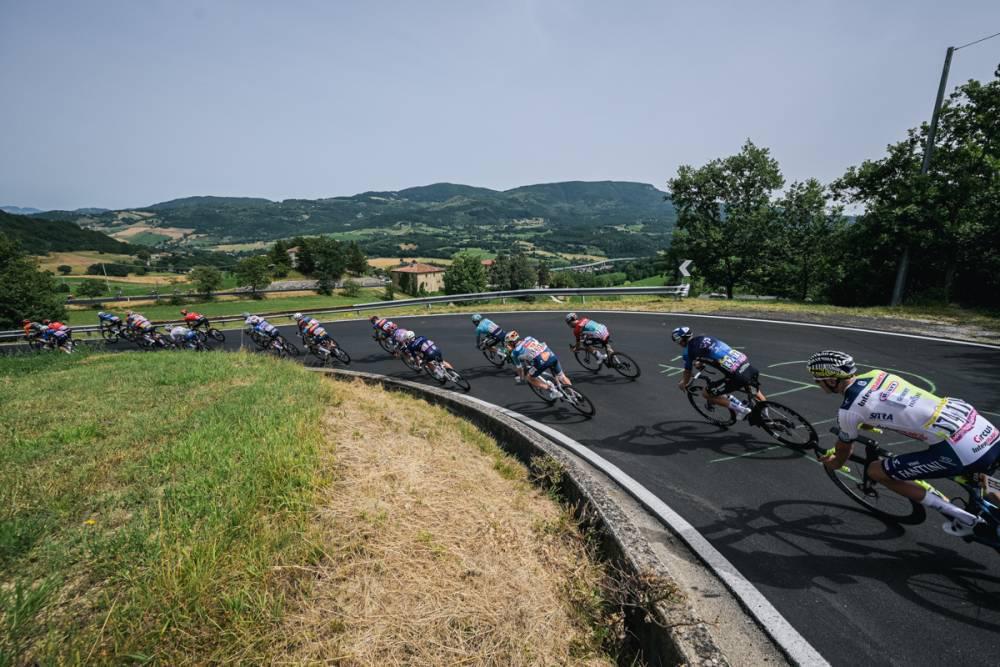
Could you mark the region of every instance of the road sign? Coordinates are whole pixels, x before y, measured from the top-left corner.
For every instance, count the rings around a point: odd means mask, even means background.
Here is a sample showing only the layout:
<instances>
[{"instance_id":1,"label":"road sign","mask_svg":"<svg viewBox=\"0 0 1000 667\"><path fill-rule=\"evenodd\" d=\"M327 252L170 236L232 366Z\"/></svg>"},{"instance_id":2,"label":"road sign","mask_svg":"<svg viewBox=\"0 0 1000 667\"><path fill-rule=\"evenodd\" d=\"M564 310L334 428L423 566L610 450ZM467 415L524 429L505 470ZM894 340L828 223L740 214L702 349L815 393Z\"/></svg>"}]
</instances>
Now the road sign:
<instances>
[{"instance_id":1,"label":"road sign","mask_svg":"<svg viewBox=\"0 0 1000 667\"><path fill-rule=\"evenodd\" d=\"M679 268L680 272L683 277L690 277L691 273L687 270L693 260L687 259L682 262Z\"/></svg>"}]
</instances>

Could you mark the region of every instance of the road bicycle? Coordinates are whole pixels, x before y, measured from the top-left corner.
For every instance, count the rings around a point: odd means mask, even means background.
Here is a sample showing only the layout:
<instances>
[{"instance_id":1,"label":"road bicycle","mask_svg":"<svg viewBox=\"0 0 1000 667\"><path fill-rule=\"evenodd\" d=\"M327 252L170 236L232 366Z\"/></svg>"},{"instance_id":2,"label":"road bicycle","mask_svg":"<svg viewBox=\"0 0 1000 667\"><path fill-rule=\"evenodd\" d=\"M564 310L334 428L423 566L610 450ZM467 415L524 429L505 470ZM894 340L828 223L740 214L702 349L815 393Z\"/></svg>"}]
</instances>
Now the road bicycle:
<instances>
[{"instance_id":1,"label":"road bicycle","mask_svg":"<svg viewBox=\"0 0 1000 667\"><path fill-rule=\"evenodd\" d=\"M428 360L423 363L424 368L430 376L440 383L439 384L444 385L450 382L464 391L469 391L471 387L470 383L456 370L446 361Z\"/></svg>"},{"instance_id":2,"label":"road bicycle","mask_svg":"<svg viewBox=\"0 0 1000 667\"><path fill-rule=\"evenodd\" d=\"M891 452L879 447L875 440L860 434L851 441L864 446L864 454L852 453L843 466L835 470L823 468L833 483L850 498L876 516L899 524L914 525L926 520L926 507L881 485L868 475L868 467L873 462L893 456ZM967 542L977 542L1000 550L1000 478L993 477L1000 466L999 461L986 473L965 474L945 478L953 481L962 488L967 497L953 497L952 502L980 519L972 534L962 538ZM935 493L944 498L944 494L925 480L912 480L931 493ZM833 455L836 448L823 449L817 445L815 449L817 456ZM829 431L839 436L840 432L836 426ZM882 433L877 429L870 429L874 433Z\"/></svg>"},{"instance_id":3,"label":"road bicycle","mask_svg":"<svg viewBox=\"0 0 1000 667\"><path fill-rule=\"evenodd\" d=\"M478 343L477 347L488 361L497 368L501 368L510 361L509 355L503 347L503 341L495 338L491 336L487 336Z\"/></svg>"},{"instance_id":4,"label":"road bicycle","mask_svg":"<svg viewBox=\"0 0 1000 667\"><path fill-rule=\"evenodd\" d=\"M123 323L120 321L112 323L101 321L99 330L102 338L108 343L115 343L121 338L130 339L125 335Z\"/></svg>"},{"instance_id":5,"label":"road bicycle","mask_svg":"<svg viewBox=\"0 0 1000 667\"><path fill-rule=\"evenodd\" d=\"M558 391L558 396L552 397L549 390L544 390L527 380L532 391L550 406L559 400L566 402L575 410L586 417L592 417L597 412L594 404L581 392L572 385L564 385L557 381L549 371L544 371L537 377L548 383L549 389L554 388Z\"/></svg>"},{"instance_id":6,"label":"road bicycle","mask_svg":"<svg viewBox=\"0 0 1000 667\"><path fill-rule=\"evenodd\" d=\"M757 388L748 386L734 392L738 397L751 411L747 418L749 424L763 428L768 434L784 445L801 450L810 449L818 444L818 436L812 425L798 413L789 407L774 401L760 401L756 398ZM737 414L727 407L717 405L708 400L712 387L723 380L717 371L706 365L694 375L687 387L687 397L693 408L707 421L722 428L727 428L737 421ZM729 394L719 396L729 398Z\"/></svg>"},{"instance_id":7,"label":"road bicycle","mask_svg":"<svg viewBox=\"0 0 1000 667\"><path fill-rule=\"evenodd\" d=\"M164 335L154 329L139 333L134 340L137 345L144 350L163 349L170 349L174 347L172 339L168 336Z\"/></svg>"},{"instance_id":8,"label":"road bicycle","mask_svg":"<svg viewBox=\"0 0 1000 667\"><path fill-rule=\"evenodd\" d=\"M204 320L191 328L191 329L196 332L202 343L208 343L210 338L211 339L221 343L225 341L225 336L223 332L211 326L207 320Z\"/></svg>"},{"instance_id":9,"label":"road bicycle","mask_svg":"<svg viewBox=\"0 0 1000 667\"><path fill-rule=\"evenodd\" d=\"M303 343L312 355L319 359L324 365L328 363L332 366L334 359L346 365L351 363L351 358L349 354L339 346L331 336L320 341L317 341L311 337L303 336Z\"/></svg>"},{"instance_id":10,"label":"road bicycle","mask_svg":"<svg viewBox=\"0 0 1000 667\"><path fill-rule=\"evenodd\" d=\"M623 353L615 351L608 353L606 343L593 343L585 344L581 342L580 344L571 344L570 348L579 363L588 370L597 373L603 365L630 379L635 379L640 376L641 370L637 363L630 357Z\"/></svg>"},{"instance_id":11,"label":"road bicycle","mask_svg":"<svg viewBox=\"0 0 1000 667\"><path fill-rule=\"evenodd\" d=\"M283 335L279 333L272 337L261 333L254 329L245 330L250 339L256 344L259 350L269 352L281 357L289 356L296 357L300 356L301 352L296 346L288 341Z\"/></svg>"}]
</instances>

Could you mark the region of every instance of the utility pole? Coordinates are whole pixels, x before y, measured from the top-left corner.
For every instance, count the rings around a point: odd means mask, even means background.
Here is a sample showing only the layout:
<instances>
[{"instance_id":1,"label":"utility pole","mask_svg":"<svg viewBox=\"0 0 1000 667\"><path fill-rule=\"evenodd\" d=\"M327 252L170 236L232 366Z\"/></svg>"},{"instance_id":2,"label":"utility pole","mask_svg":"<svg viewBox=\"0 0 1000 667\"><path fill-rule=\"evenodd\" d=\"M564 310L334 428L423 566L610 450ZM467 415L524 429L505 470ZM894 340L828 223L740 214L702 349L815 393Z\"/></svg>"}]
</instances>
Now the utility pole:
<instances>
[{"instance_id":1,"label":"utility pole","mask_svg":"<svg viewBox=\"0 0 1000 667\"><path fill-rule=\"evenodd\" d=\"M936 100L932 115L920 173L922 175L926 175L929 169L930 162L933 151L938 119L946 87L952 56L956 47L948 47L943 67ZM890 305L898 307L901 303L907 276L910 252L909 243L904 248L898 269Z\"/></svg>"}]
</instances>

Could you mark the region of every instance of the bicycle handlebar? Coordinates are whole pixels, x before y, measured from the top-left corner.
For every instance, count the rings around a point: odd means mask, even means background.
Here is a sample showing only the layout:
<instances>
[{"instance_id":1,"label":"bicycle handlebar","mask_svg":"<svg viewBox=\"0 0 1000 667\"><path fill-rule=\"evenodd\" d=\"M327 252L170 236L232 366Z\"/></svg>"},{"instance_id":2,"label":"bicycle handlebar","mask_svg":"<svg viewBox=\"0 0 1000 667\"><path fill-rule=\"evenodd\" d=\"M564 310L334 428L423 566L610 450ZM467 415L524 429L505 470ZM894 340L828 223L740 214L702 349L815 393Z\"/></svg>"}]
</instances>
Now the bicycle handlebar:
<instances>
[{"instance_id":1,"label":"bicycle handlebar","mask_svg":"<svg viewBox=\"0 0 1000 667\"><path fill-rule=\"evenodd\" d=\"M844 440L841 436L841 430L837 427L830 427L829 432L837 436L841 441L848 442L857 442L865 445L876 446L877 442L874 440L865 436L860 435L860 434L851 440Z\"/></svg>"}]
</instances>

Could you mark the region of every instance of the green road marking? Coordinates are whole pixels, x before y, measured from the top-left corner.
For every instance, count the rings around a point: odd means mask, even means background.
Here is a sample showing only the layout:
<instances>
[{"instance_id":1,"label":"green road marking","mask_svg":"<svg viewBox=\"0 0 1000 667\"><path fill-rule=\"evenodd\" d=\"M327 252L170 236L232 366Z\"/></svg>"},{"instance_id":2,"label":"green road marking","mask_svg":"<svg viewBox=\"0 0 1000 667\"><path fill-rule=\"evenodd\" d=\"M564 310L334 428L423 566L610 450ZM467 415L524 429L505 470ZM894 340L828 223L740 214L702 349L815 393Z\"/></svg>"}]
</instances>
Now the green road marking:
<instances>
[{"instance_id":1,"label":"green road marking","mask_svg":"<svg viewBox=\"0 0 1000 667\"><path fill-rule=\"evenodd\" d=\"M812 422L814 426L820 424L836 421L838 417L834 417L834 418L825 419L820 421Z\"/></svg>"},{"instance_id":2,"label":"green road marking","mask_svg":"<svg viewBox=\"0 0 1000 667\"><path fill-rule=\"evenodd\" d=\"M809 383L796 380L768 374L764 373L759 373L761 376L784 381L802 386L804 388L819 388L815 383Z\"/></svg>"},{"instance_id":3,"label":"green road marking","mask_svg":"<svg viewBox=\"0 0 1000 667\"><path fill-rule=\"evenodd\" d=\"M764 449L739 455L737 455L711 460L710 463L714 463L749 457L778 448L786 448L782 445L773 445L775 446L768 447Z\"/></svg>"},{"instance_id":4,"label":"green road marking","mask_svg":"<svg viewBox=\"0 0 1000 667\"><path fill-rule=\"evenodd\" d=\"M673 376L683 372L684 368L669 365L665 364L658 364L663 370L660 371L661 374L669 373L669 376Z\"/></svg>"},{"instance_id":5,"label":"green road marking","mask_svg":"<svg viewBox=\"0 0 1000 667\"><path fill-rule=\"evenodd\" d=\"M768 399L778 396L805 390L810 387L796 387L791 389L773 393L769 392L767 394Z\"/></svg>"}]
</instances>

